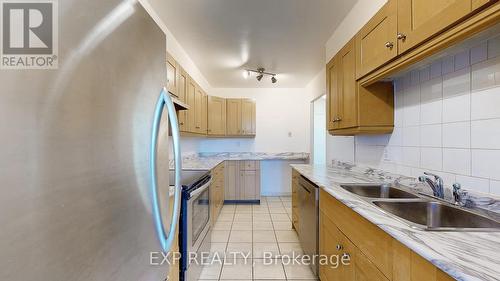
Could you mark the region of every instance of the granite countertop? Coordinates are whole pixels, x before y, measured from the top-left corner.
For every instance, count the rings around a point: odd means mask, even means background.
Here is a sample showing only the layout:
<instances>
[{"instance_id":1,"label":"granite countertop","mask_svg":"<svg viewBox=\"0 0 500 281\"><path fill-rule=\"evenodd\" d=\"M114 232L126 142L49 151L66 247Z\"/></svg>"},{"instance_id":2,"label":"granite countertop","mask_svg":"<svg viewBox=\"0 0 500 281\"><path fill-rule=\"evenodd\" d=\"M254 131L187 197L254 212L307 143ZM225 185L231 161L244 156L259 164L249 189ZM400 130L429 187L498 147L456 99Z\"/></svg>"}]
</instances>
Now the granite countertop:
<instances>
[{"instance_id":1,"label":"granite countertop","mask_svg":"<svg viewBox=\"0 0 500 281\"><path fill-rule=\"evenodd\" d=\"M214 168L223 161L230 160L303 160L305 161L309 159L309 153L303 153L290 152L282 153L270 153L248 152L222 152L218 153L201 153L184 156L182 160L182 170L210 170ZM173 169L173 159L170 162L170 168Z\"/></svg>"},{"instance_id":2,"label":"granite countertop","mask_svg":"<svg viewBox=\"0 0 500 281\"><path fill-rule=\"evenodd\" d=\"M319 166L303 164L292 164L291 166L304 176L322 188L327 192L363 217L376 225L397 240L457 280L500 280L500 232L435 232L416 229L396 218L388 215L370 203L361 199L360 197L341 188L339 184L348 183L393 182L397 179L401 181L404 186L407 182L409 188L418 186L415 179L407 177L403 177L375 170L375 172L366 173L366 169L338 162L331 166ZM485 209L499 208L498 200L490 199Z\"/></svg>"}]
</instances>

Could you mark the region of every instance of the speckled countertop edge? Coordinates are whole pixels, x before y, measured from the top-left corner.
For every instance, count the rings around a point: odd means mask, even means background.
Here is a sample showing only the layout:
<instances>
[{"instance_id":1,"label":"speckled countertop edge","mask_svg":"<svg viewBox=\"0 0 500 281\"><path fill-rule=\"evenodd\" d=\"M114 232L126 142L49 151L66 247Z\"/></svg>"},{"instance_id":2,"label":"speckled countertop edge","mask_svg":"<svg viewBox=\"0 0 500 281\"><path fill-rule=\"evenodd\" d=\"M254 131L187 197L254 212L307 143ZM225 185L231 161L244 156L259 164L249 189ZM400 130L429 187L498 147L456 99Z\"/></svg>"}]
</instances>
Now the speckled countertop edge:
<instances>
[{"instance_id":1,"label":"speckled countertop edge","mask_svg":"<svg viewBox=\"0 0 500 281\"><path fill-rule=\"evenodd\" d=\"M334 167L318 166L303 164L291 164L297 171L363 217L379 227L391 236L457 280L500 280L500 232L435 232L425 231L413 228L396 218L387 214L370 203L351 193L342 189L339 184L348 183L375 182L388 181L381 177L376 179L365 177L360 173Z\"/></svg>"}]
</instances>

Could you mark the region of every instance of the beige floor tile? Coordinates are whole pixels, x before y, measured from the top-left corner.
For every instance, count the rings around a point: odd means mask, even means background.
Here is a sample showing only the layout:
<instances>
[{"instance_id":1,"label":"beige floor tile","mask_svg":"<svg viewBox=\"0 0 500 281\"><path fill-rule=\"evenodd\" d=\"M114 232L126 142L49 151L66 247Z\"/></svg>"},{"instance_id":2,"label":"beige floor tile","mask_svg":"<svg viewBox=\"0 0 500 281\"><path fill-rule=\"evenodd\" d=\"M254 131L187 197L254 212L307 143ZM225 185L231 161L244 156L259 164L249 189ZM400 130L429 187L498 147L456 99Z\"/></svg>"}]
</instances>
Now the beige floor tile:
<instances>
[{"instance_id":1,"label":"beige floor tile","mask_svg":"<svg viewBox=\"0 0 500 281\"><path fill-rule=\"evenodd\" d=\"M226 249L227 243L217 242L212 242L214 243L210 243L210 248L211 258L216 252L221 258L224 256Z\"/></svg>"},{"instance_id":2,"label":"beige floor tile","mask_svg":"<svg viewBox=\"0 0 500 281\"><path fill-rule=\"evenodd\" d=\"M302 255L303 253L300 243L279 243L280 254L290 256Z\"/></svg>"},{"instance_id":3,"label":"beige floor tile","mask_svg":"<svg viewBox=\"0 0 500 281\"><path fill-rule=\"evenodd\" d=\"M276 230L275 233L276 233L276 237L279 243L286 242L297 243L299 242L298 237L296 232L292 230Z\"/></svg>"},{"instance_id":4,"label":"beige floor tile","mask_svg":"<svg viewBox=\"0 0 500 281\"><path fill-rule=\"evenodd\" d=\"M276 256L280 254L279 250L278 245L276 242L270 243L258 243L254 242L253 245L253 257L254 259L259 258L269 257L269 255ZM264 256L264 253L266 253L266 256Z\"/></svg>"},{"instance_id":5,"label":"beige floor tile","mask_svg":"<svg viewBox=\"0 0 500 281\"><path fill-rule=\"evenodd\" d=\"M249 279L253 279L252 274L252 261L250 258L247 263L243 262L246 260L241 259L237 259L235 264L234 261L226 261L222 269L222 271L220 279L223 280L233 279L238 280Z\"/></svg>"},{"instance_id":6,"label":"beige floor tile","mask_svg":"<svg viewBox=\"0 0 500 281\"><path fill-rule=\"evenodd\" d=\"M280 196L281 201L291 201L292 199L292 197L290 196Z\"/></svg>"},{"instance_id":7,"label":"beige floor tile","mask_svg":"<svg viewBox=\"0 0 500 281\"><path fill-rule=\"evenodd\" d=\"M240 222L245 221L252 221L252 213L236 213L234 216L234 221Z\"/></svg>"},{"instance_id":8,"label":"beige floor tile","mask_svg":"<svg viewBox=\"0 0 500 281\"><path fill-rule=\"evenodd\" d=\"M258 230L254 230L253 233L253 242L257 243L258 242L276 242L276 238L274 232L275 231Z\"/></svg>"},{"instance_id":9,"label":"beige floor tile","mask_svg":"<svg viewBox=\"0 0 500 281\"><path fill-rule=\"evenodd\" d=\"M251 205L237 205L236 209L236 213L251 213L253 208L252 207Z\"/></svg>"},{"instance_id":10,"label":"beige floor tile","mask_svg":"<svg viewBox=\"0 0 500 281\"><path fill-rule=\"evenodd\" d=\"M231 221L217 221L214 226L213 229L214 230L231 230L231 229L233 222Z\"/></svg>"},{"instance_id":11,"label":"beige floor tile","mask_svg":"<svg viewBox=\"0 0 500 281\"><path fill-rule=\"evenodd\" d=\"M217 280L219 279L222 267L222 264L218 263L214 263L214 264L204 266L202 269L199 279L203 279Z\"/></svg>"},{"instance_id":12,"label":"beige floor tile","mask_svg":"<svg viewBox=\"0 0 500 281\"><path fill-rule=\"evenodd\" d=\"M281 201L280 197L276 196L272 196L270 197L266 197L266 200L269 202L281 202Z\"/></svg>"},{"instance_id":13,"label":"beige floor tile","mask_svg":"<svg viewBox=\"0 0 500 281\"><path fill-rule=\"evenodd\" d=\"M253 221L271 221L271 216L269 214L265 213L254 213L253 216Z\"/></svg>"},{"instance_id":14,"label":"beige floor tile","mask_svg":"<svg viewBox=\"0 0 500 281\"><path fill-rule=\"evenodd\" d=\"M285 213L286 214L271 214L272 221L290 221L290 220L289 216Z\"/></svg>"},{"instance_id":15,"label":"beige floor tile","mask_svg":"<svg viewBox=\"0 0 500 281\"><path fill-rule=\"evenodd\" d=\"M217 219L218 223L220 221L233 221L234 215L233 213L226 213L222 214L222 212Z\"/></svg>"},{"instance_id":16,"label":"beige floor tile","mask_svg":"<svg viewBox=\"0 0 500 281\"><path fill-rule=\"evenodd\" d=\"M291 264L285 264L285 266L284 266L287 279L289 280L292 279L316 279L316 277L313 273L309 265L297 264L289 263Z\"/></svg>"},{"instance_id":17,"label":"beige floor tile","mask_svg":"<svg viewBox=\"0 0 500 281\"><path fill-rule=\"evenodd\" d=\"M275 230L293 230L291 221L274 221L273 224Z\"/></svg>"},{"instance_id":18,"label":"beige floor tile","mask_svg":"<svg viewBox=\"0 0 500 281\"><path fill-rule=\"evenodd\" d=\"M254 278L257 279L285 279L285 275L284 271L283 266L280 261L274 262L270 264L266 264L268 260L260 259L255 259L254 261L253 274Z\"/></svg>"},{"instance_id":19,"label":"beige floor tile","mask_svg":"<svg viewBox=\"0 0 500 281\"><path fill-rule=\"evenodd\" d=\"M232 230L252 230L252 222L244 221L246 222L235 221L232 226Z\"/></svg>"},{"instance_id":20,"label":"beige floor tile","mask_svg":"<svg viewBox=\"0 0 500 281\"><path fill-rule=\"evenodd\" d=\"M229 242L232 243L248 242L251 243L252 241L252 232L250 231L244 231L232 230L229 238Z\"/></svg>"},{"instance_id":21,"label":"beige floor tile","mask_svg":"<svg viewBox=\"0 0 500 281\"><path fill-rule=\"evenodd\" d=\"M274 214L284 214L286 213L286 209L283 207L276 207L272 208L269 208L269 213Z\"/></svg>"},{"instance_id":22,"label":"beige floor tile","mask_svg":"<svg viewBox=\"0 0 500 281\"><path fill-rule=\"evenodd\" d=\"M278 201L274 202L269 202L268 205L269 208L276 208L283 207L283 205L281 201Z\"/></svg>"},{"instance_id":23,"label":"beige floor tile","mask_svg":"<svg viewBox=\"0 0 500 281\"><path fill-rule=\"evenodd\" d=\"M211 234L211 242L226 242L230 239L229 238L230 231L224 230L213 230Z\"/></svg>"},{"instance_id":24,"label":"beige floor tile","mask_svg":"<svg viewBox=\"0 0 500 281\"><path fill-rule=\"evenodd\" d=\"M253 224L253 230L274 230L273 225L271 221L254 221Z\"/></svg>"},{"instance_id":25,"label":"beige floor tile","mask_svg":"<svg viewBox=\"0 0 500 281\"><path fill-rule=\"evenodd\" d=\"M252 258L252 243L247 242L245 243L228 243L226 253L226 258L231 259L235 259L233 258L239 259L248 258Z\"/></svg>"}]
</instances>

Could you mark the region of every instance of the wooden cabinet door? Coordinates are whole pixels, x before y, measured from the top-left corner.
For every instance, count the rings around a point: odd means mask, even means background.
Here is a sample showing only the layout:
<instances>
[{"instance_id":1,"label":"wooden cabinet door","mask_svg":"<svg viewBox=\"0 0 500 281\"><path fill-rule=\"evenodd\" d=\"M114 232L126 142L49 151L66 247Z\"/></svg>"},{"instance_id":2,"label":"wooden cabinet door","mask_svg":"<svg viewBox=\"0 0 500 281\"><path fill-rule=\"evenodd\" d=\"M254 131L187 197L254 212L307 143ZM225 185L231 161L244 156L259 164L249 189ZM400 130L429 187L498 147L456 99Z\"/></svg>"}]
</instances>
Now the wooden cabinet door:
<instances>
[{"instance_id":1,"label":"wooden cabinet door","mask_svg":"<svg viewBox=\"0 0 500 281\"><path fill-rule=\"evenodd\" d=\"M171 55L167 53L167 90L174 95L177 96L177 80L179 75L178 71L179 71L178 67L179 67L177 63Z\"/></svg>"},{"instance_id":2,"label":"wooden cabinet door","mask_svg":"<svg viewBox=\"0 0 500 281\"><path fill-rule=\"evenodd\" d=\"M339 92L340 88L339 83L340 82L339 75L339 63L338 56L336 56L327 64L326 71L327 75L326 79L327 83L327 124L328 130L338 129L339 107Z\"/></svg>"},{"instance_id":3,"label":"wooden cabinet door","mask_svg":"<svg viewBox=\"0 0 500 281\"><path fill-rule=\"evenodd\" d=\"M227 135L240 135L241 133L241 116L242 104L241 99L227 99L226 102L227 107L226 124L226 131Z\"/></svg>"},{"instance_id":4,"label":"wooden cabinet door","mask_svg":"<svg viewBox=\"0 0 500 281\"><path fill-rule=\"evenodd\" d=\"M202 133L203 112L203 93L201 89L198 85L196 85L195 90L194 114L194 120L195 118L194 125L195 125L194 132L197 133Z\"/></svg>"},{"instance_id":5,"label":"wooden cabinet door","mask_svg":"<svg viewBox=\"0 0 500 281\"><path fill-rule=\"evenodd\" d=\"M196 84L193 79L190 78L188 81L187 93L186 98L186 102L190 107L189 111L188 109L187 111L186 118L187 124L186 131L194 133L196 131L195 118L195 114L196 108L195 104L196 98Z\"/></svg>"},{"instance_id":6,"label":"wooden cabinet door","mask_svg":"<svg viewBox=\"0 0 500 281\"><path fill-rule=\"evenodd\" d=\"M389 0L363 28L358 33L356 36L356 76L359 78L392 59L398 54L397 47L397 21L398 17L397 12L397 0Z\"/></svg>"},{"instance_id":7,"label":"wooden cabinet door","mask_svg":"<svg viewBox=\"0 0 500 281\"><path fill-rule=\"evenodd\" d=\"M255 200L257 196L257 171L241 171L240 169L240 195L239 199L242 200Z\"/></svg>"},{"instance_id":8,"label":"wooden cabinet door","mask_svg":"<svg viewBox=\"0 0 500 281\"><path fill-rule=\"evenodd\" d=\"M178 98L183 102L187 103L188 87L189 81L189 77L187 73L184 69L180 68L179 71L179 76L177 88ZM180 130L182 132L187 132L189 131L188 127L187 116L188 113L187 110L180 110L182 111L178 111L178 115Z\"/></svg>"},{"instance_id":9,"label":"wooden cabinet door","mask_svg":"<svg viewBox=\"0 0 500 281\"><path fill-rule=\"evenodd\" d=\"M208 135L226 135L226 100L223 98L213 96L209 96L207 100L208 104L207 106L208 110L208 127L207 131Z\"/></svg>"},{"instance_id":10,"label":"wooden cabinet door","mask_svg":"<svg viewBox=\"0 0 500 281\"><path fill-rule=\"evenodd\" d=\"M472 0L398 0L398 43L399 53L402 53L414 46L422 42L468 14L472 11Z\"/></svg>"},{"instance_id":11,"label":"wooden cabinet door","mask_svg":"<svg viewBox=\"0 0 500 281\"><path fill-rule=\"evenodd\" d=\"M255 101L254 101L250 99L242 99L241 104L241 130L242 128L241 134L244 135L255 135L256 127L255 122L256 124L256 110Z\"/></svg>"},{"instance_id":12,"label":"wooden cabinet door","mask_svg":"<svg viewBox=\"0 0 500 281\"><path fill-rule=\"evenodd\" d=\"M358 125L358 109L357 92L356 75L355 71L356 67L355 40L351 40L338 54L339 76L340 77L338 95L339 113L338 128L341 129L354 127Z\"/></svg>"},{"instance_id":13,"label":"wooden cabinet door","mask_svg":"<svg viewBox=\"0 0 500 281\"><path fill-rule=\"evenodd\" d=\"M320 255L333 256L338 257L338 264L320 264L319 271L320 269L320 280L333 281L342 280L351 281L355 280L354 263L355 246L347 239L328 216L324 213L320 211L320 218L319 251ZM341 259L343 255L349 255L350 259L349 264L342 264Z\"/></svg>"},{"instance_id":14,"label":"wooden cabinet door","mask_svg":"<svg viewBox=\"0 0 500 281\"><path fill-rule=\"evenodd\" d=\"M202 99L201 118L201 126L200 133L205 135L207 134L208 124L208 96L206 92L202 90Z\"/></svg>"},{"instance_id":15,"label":"wooden cabinet door","mask_svg":"<svg viewBox=\"0 0 500 281\"><path fill-rule=\"evenodd\" d=\"M226 161L225 164L225 173L224 171L225 177L224 195L225 200L237 200L239 195L238 191L239 189L240 174L238 161Z\"/></svg>"}]
</instances>

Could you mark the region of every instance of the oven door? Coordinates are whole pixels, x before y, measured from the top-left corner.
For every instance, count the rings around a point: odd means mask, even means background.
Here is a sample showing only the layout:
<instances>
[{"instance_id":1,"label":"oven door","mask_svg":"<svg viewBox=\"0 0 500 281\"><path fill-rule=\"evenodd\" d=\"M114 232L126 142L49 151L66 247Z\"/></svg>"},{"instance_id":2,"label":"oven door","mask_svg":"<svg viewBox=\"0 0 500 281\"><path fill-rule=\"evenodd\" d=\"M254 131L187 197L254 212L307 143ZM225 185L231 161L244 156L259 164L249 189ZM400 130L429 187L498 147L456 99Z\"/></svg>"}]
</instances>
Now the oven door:
<instances>
[{"instance_id":1,"label":"oven door","mask_svg":"<svg viewBox=\"0 0 500 281\"><path fill-rule=\"evenodd\" d=\"M190 197L188 201L188 231L188 251L192 253L197 252L200 247L202 241L208 231L209 227L210 219L210 200L209 196L210 190L211 180L202 186L191 192Z\"/></svg>"}]
</instances>

